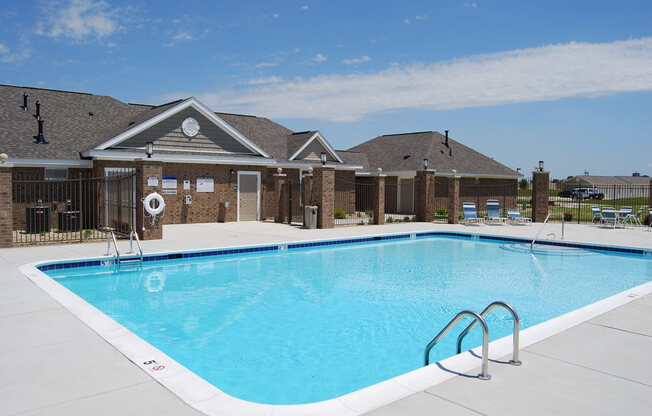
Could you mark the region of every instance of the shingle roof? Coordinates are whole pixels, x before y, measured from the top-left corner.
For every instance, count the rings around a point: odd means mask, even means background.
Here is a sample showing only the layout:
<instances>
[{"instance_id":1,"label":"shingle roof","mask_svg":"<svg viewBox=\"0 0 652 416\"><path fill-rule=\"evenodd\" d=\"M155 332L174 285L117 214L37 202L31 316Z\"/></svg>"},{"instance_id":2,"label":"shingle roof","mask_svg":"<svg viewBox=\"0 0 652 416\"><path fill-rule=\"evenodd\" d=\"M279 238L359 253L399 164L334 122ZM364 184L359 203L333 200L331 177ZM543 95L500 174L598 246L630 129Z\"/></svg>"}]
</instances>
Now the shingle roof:
<instances>
[{"instance_id":1,"label":"shingle roof","mask_svg":"<svg viewBox=\"0 0 652 416\"><path fill-rule=\"evenodd\" d=\"M10 158L49 159L79 159L79 152L90 149L106 140L111 131L118 129L143 111L143 107L126 104L108 96L16 86L0 85L0 151L8 154ZM38 99L41 105L40 113L44 123L44 137L50 144L36 144L34 137L38 132L38 124L35 117L35 103ZM28 111L22 110L24 92L28 94Z\"/></svg>"},{"instance_id":2,"label":"shingle roof","mask_svg":"<svg viewBox=\"0 0 652 416\"><path fill-rule=\"evenodd\" d=\"M650 177L634 176L608 176L586 175L579 175L565 181L571 183L575 180L579 179L585 181L594 185L649 185L650 181Z\"/></svg>"},{"instance_id":3,"label":"shingle roof","mask_svg":"<svg viewBox=\"0 0 652 416\"><path fill-rule=\"evenodd\" d=\"M313 136L318 132L316 131L306 131L304 132L297 132L292 134L287 137L287 154L286 159L289 159L293 155Z\"/></svg>"},{"instance_id":4,"label":"shingle roof","mask_svg":"<svg viewBox=\"0 0 652 416\"><path fill-rule=\"evenodd\" d=\"M431 132L421 132L380 136L348 150L366 154L368 160L364 166L366 170L375 171L379 166L385 172L414 171L423 169L423 159L427 157L429 168L448 173L454 169L460 174L501 175L518 176L517 172L482 154L456 141L449 138L448 146L445 145L445 138L441 133L429 131Z\"/></svg>"}]
</instances>

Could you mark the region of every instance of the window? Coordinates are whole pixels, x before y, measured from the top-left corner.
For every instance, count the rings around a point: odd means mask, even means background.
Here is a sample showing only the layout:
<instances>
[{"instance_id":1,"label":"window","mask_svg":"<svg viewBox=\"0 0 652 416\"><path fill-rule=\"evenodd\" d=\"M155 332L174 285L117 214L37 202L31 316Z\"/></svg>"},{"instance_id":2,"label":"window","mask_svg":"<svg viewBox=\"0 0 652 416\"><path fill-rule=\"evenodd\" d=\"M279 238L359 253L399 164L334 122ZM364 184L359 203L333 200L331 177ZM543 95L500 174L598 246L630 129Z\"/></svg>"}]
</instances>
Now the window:
<instances>
[{"instance_id":1,"label":"window","mask_svg":"<svg viewBox=\"0 0 652 416\"><path fill-rule=\"evenodd\" d=\"M45 168L44 177L45 180L67 180L68 178L68 168Z\"/></svg>"}]
</instances>

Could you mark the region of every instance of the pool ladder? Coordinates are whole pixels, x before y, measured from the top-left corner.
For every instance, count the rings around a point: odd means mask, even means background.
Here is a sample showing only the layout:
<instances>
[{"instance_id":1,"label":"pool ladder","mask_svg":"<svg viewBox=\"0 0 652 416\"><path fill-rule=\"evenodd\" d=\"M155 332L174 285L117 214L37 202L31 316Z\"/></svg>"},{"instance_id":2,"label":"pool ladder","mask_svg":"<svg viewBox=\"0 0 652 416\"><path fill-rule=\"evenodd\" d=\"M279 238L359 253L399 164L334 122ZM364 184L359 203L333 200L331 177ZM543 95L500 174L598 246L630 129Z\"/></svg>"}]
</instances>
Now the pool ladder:
<instances>
[{"instance_id":1,"label":"pool ladder","mask_svg":"<svg viewBox=\"0 0 652 416\"><path fill-rule=\"evenodd\" d=\"M490 304L479 314L473 311L465 310L458 313L437 335L433 340L429 342L424 351L424 366L429 365L429 356L432 349L444 335L463 318L469 316L475 319L459 335L457 339L457 354L461 353L462 342L465 336L479 323L483 330L482 364L482 368L478 378L484 380L490 380L491 376L488 373L488 351L489 329L484 318L487 314L497 307L502 307L508 310L511 314L514 322L513 329L513 354L509 364L519 367L522 363L519 359L519 335L520 321L516 312L512 306L502 301L495 301Z\"/></svg>"},{"instance_id":2,"label":"pool ladder","mask_svg":"<svg viewBox=\"0 0 652 416\"><path fill-rule=\"evenodd\" d=\"M139 252L139 256L123 257L121 258L116 239L114 231L110 231L107 238L107 252L105 255L110 255L111 249L111 244L112 242L115 252L115 263L119 269L121 265L132 265L137 264L142 267L143 263L143 253L142 249L137 233L132 229L129 235L130 241L130 251L126 254L133 254L133 243L135 239Z\"/></svg>"},{"instance_id":3,"label":"pool ladder","mask_svg":"<svg viewBox=\"0 0 652 416\"><path fill-rule=\"evenodd\" d=\"M551 215L561 215L562 217L562 221L561 238L563 241L564 237L564 232L565 216L563 212L550 212L547 216L542 225L538 231L536 235L530 244L530 248L532 249L534 244L547 223ZM554 233L550 233L552 234L548 234L548 236L553 235L554 237Z\"/></svg>"}]
</instances>

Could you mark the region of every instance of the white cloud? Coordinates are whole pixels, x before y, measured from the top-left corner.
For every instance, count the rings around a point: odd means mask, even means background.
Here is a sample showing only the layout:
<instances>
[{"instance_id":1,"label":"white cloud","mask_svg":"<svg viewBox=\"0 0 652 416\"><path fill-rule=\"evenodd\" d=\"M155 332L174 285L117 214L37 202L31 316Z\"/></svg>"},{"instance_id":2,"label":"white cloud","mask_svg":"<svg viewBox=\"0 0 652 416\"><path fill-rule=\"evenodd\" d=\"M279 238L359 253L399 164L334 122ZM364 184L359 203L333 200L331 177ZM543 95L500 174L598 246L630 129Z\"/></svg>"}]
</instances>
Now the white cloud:
<instances>
[{"instance_id":1,"label":"white cloud","mask_svg":"<svg viewBox=\"0 0 652 416\"><path fill-rule=\"evenodd\" d=\"M410 24L411 22L411 20L407 18L402 21L406 24Z\"/></svg>"},{"instance_id":2,"label":"white cloud","mask_svg":"<svg viewBox=\"0 0 652 416\"><path fill-rule=\"evenodd\" d=\"M12 53L10 48L4 45L5 44L0 44L0 62L4 63L8 63L22 61L30 57L31 55L31 51L28 47L23 47L23 49L18 52Z\"/></svg>"},{"instance_id":3,"label":"white cloud","mask_svg":"<svg viewBox=\"0 0 652 416\"><path fill-rule=\"evenodd\" d=\"M425 20L429 17L425 14L421 15L415 16L415 19L418 20Z\"/></svg>"},{"instance_id":4,"label":"white cloud","mask_svg":"<svg viewBox=\"0 0 652 416\"><path fill-rule=\"evenodd\" d=\"M0 53L7 53L9 52L9 48L4 45L0 43Z\"/></svg>"},{"instance_id":5,"label":"white cloud","mask_svg":"<svg viewBox=\"0 0 652 416\"><path fill-rule=\"evenodd\" d=\"M371 61L370 57L366 55L363 56L359 58L345 59L341 61L343 64L347 64L347 65L351 64L355 64L364 62L368 62Z\"/></svg>"},{"instance_id":6,"label":"white cloud","mask_svg":"<svg viewBox=\"0 0 652 416\"><path fill-rule=\"evenodd\" d=\"M272 76L270 77L262 77L251 79L245 82L244 83L244 84L249 85L256 85L269 84L280 83L284 81L282 78L276 76Z\"/></svg>"},{"instance_id":7,"label":"white cloud","mask_svg":"<svg viewBox=\"0 0 652 416\"><path fill-rule=\"evenodd\" d=\"M303 10L308 10L309 8L309 6L308 5L304 5L300 8Z\"/></svg>"},{"instance_id":8,"label":"white cloud","mask_svg":"<svg viewBox=\"0 0 652 416\"><path fill-rule=\"evenodd\" d=\"M118 9L110 9L107 3L101 0L71 0L64 6L59 2L51 2L45 11L46 18L38 22L37 34L55 37L64 37L79 41L87 41L91 38L102 38L111 35L121 27L118 20Z\"/></svg>"},{"instance_id":9,"label":"white cloud","mask_svg":"<svg viewBox=\"0 0 652 416\"><path fill-rule=\"evenodd\" d=\"M477 3L473 2L467 2L463 5L466 7L470 7L475 8L477 7Z\"/></svg>"},{"instance_id":10,"label":"white cloud","mask_svg":"<svg viewBox=\"0 0 652 416\"><path fill-rule=\"evenodd\" d=\"M173 40L193 40L193 36L185 32L182 32L173 37Z\"/></svg>"},{"instance_id":11,"label":"white cloud","mask_svg":"<svg viewBox=\"0 0 652 416\"><path fill-rule=\"evenodd\" d=\"M255 66L259 68L264 67L269 67L278 66L278 63L274 62L262 62L255 65Z\"/></svg>"},{"instance_id":12,"label":"white cloud","mask_svg":"<svg viewBox=\"0 0 652 416\"><path fill-rule=\"evenodd\" d=\"M373 73L343 75L335 74L265 85L197 94L201 100L224 111L248 113L280 118L314 118L336 121L356 121L369 114L412 109L429 110L445 110L559 99L576 96L592 97L631 91L652 91L652 37L607 43L567 43L475 56L437 63L394 67Z\"/></svg>"},{"instance_id":13,"label":"white cloud","mask_svg":"<svg viewBox=\"0 0 652 416\"><path fill-rule=\"evenodd\" d=\"M318 53L313 59L313 61L318 62L323 62L327 60L327 57L324 56L320 53Z\"/></svg>"},{"instance_id":14,"label":"white cloud","mask_svg":"<svg viewBox=\"0 0 652 416\"><path fill-rule=\"evenodd\" d=\"M280 14L276 13L272 15L273 18L277 18L280 16L278 15Z\"/></svg>"}]
</instances>

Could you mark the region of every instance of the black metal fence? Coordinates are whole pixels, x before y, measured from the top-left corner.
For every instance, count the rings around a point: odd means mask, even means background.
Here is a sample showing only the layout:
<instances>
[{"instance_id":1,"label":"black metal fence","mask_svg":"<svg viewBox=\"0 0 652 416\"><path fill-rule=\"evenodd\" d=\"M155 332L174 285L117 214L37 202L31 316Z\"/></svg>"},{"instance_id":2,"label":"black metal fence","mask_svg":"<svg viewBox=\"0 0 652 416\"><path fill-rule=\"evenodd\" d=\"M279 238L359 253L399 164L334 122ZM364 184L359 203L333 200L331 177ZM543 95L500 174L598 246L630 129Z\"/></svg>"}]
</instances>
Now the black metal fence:
<instances>
[{"instance_id":1,"label":"black metal fence","mask_svg":"<svg viewBox=\"0 0 652 416\"><path fill-rule=\"evenodd\" d=\"M416 200L415 196L419 189L419 179L414 177L390 177L385 178L385 222L388 223L414 221L416 210Z\"/></svg>"},{"instance_id":2,"label":"black metal fence","mask_svg":"<svg viewBox=\"0 0 652 416\"><path fill-rule=\"evenodd\" d=\"M650 185L631 185L609 184L588 186L584 183L565 183L563 191L551 191L549 212L564 212L565 221L584 222L592 222L594 218L592 207L597 207L601 210L607 208L612 208L616 210L630 210L643 223L650 207ZM556 216L558 222L560 217Z\"/></svg>"},{"instance_id":3,"label":"black metal fence","mask_svg":"<svg viewBox=\"0 0 652 416\"><path fill-rule=\"evenodd\" d=\"M476 205L477 215L482 217L486 216L488 200L498 200L500 207L500 212L502 216L507 216L507 210L518 210L522 216L531 217L531 202L520 201L518 200L516 184L514 181L501 181L495 180L491 183L474 182L475 180L463 181L460 185L459 195L460 203L471 202Z\"/></svg>"},{"instance_id":4,"label":"black metal fence","mask_svg":"<svg viewBox=\"0 0 652 416\"><path fill-rule=\"evenodd\" d=\"M14 245L26 245L88 241L106 238L108 229L127 234L135 227L136 210L135 191L135 172L122 170L108 173L103 177L93 177L89 174L81 174L76 178L65 180L46 180L26 177L14 178L12 182L13 239Z\"/></svg>"},{"instance_id":5,"label":"black metal fence","mask_svg":"<svg viewBox=\"0 0 652 416\"><path fill-rule=\"evenodd\" d=\"M335 226L352 225L362 225L373 224L373 209L372 205L375 189L375 184L372 178L359 177L352 181L335 177L335 181L334 222Z\"/></svg>"}]
</instances>

